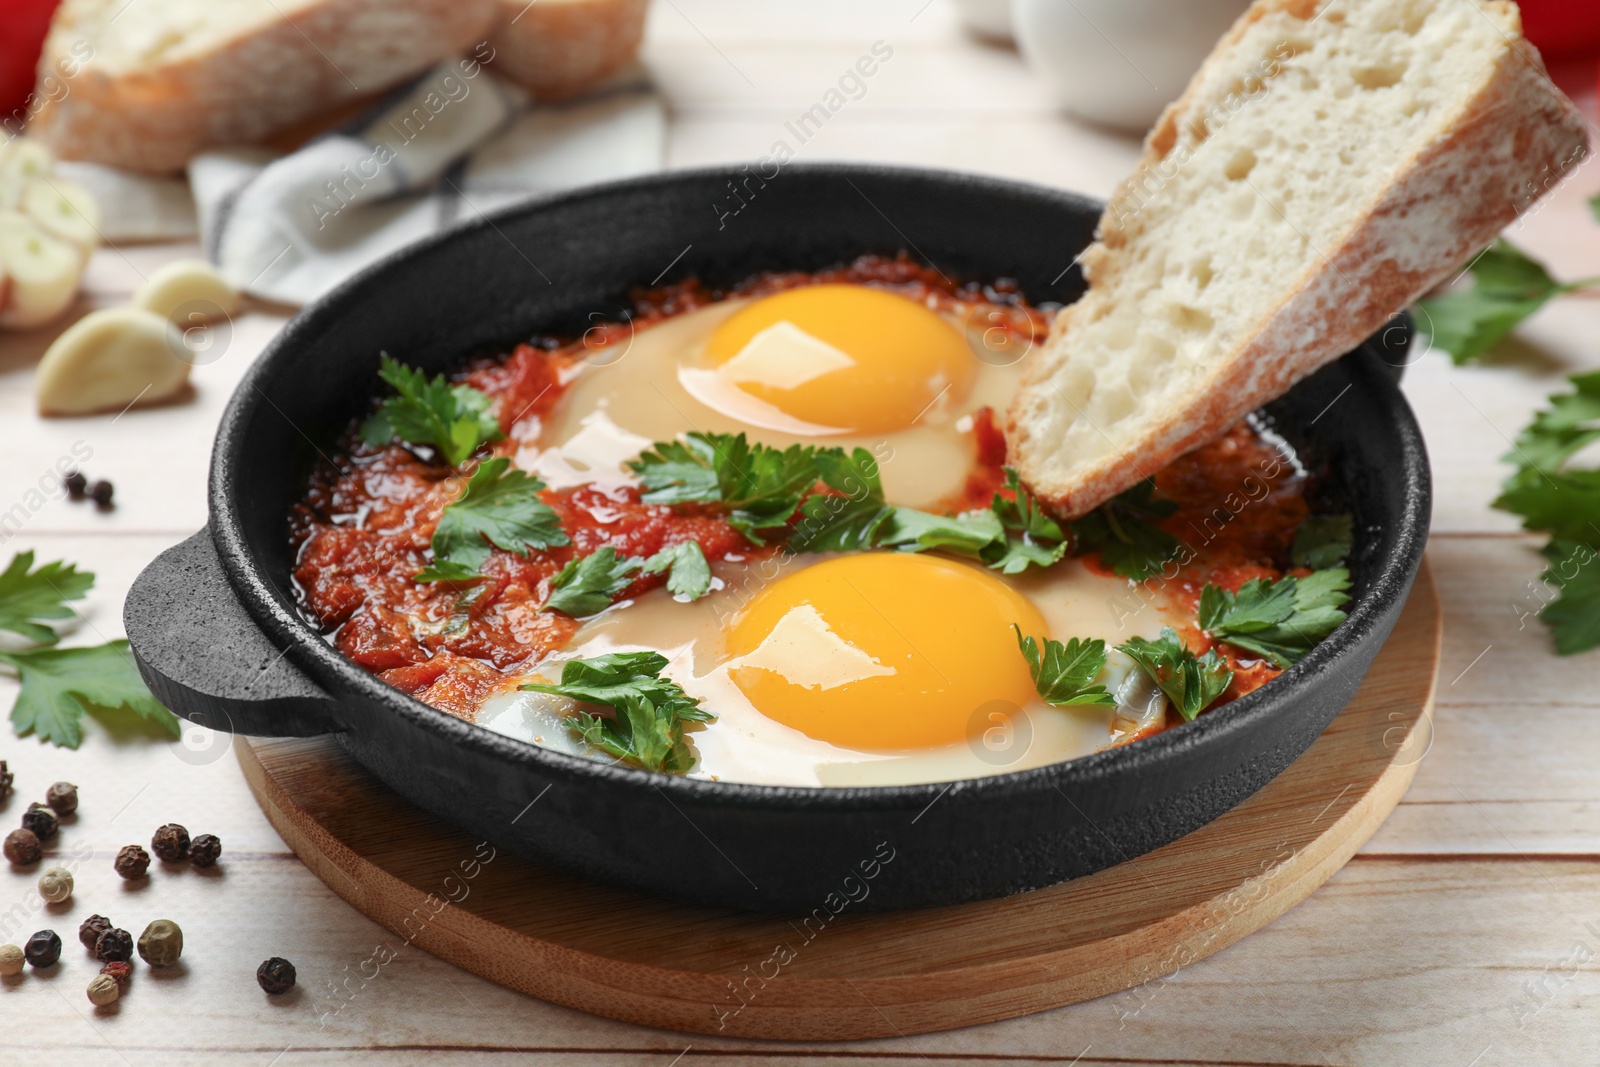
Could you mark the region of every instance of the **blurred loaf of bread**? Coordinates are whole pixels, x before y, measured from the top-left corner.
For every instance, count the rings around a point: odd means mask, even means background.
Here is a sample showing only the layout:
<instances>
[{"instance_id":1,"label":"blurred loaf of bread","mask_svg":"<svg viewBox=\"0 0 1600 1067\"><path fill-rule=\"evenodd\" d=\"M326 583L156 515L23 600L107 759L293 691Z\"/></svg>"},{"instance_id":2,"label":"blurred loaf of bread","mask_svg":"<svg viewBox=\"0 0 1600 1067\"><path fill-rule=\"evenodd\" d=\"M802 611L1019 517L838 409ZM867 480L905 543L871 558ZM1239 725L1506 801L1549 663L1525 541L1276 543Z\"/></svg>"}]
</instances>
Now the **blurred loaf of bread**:
<instances>
[{"instance_id":1,"label":"blurred loaf of bread","mask_svg":"<svg viewBox=\"0 0 1600 1067\"><path fill-rule=\"evenodd\" d=\"M279 131L347 112L350 102L369 98L451 56L493 57L496 71L526 85L538 98L551 99L583 91L630 62L638 47L646 0L363 0L103 0L64 0L55 17L40 60L41 75L59 69L57 60L72 56L76 73L54 92L30 124L30 132L63 157L154 173L179 171L196 154L214 145L258 143Z\"/></svg>"}]
</instances>

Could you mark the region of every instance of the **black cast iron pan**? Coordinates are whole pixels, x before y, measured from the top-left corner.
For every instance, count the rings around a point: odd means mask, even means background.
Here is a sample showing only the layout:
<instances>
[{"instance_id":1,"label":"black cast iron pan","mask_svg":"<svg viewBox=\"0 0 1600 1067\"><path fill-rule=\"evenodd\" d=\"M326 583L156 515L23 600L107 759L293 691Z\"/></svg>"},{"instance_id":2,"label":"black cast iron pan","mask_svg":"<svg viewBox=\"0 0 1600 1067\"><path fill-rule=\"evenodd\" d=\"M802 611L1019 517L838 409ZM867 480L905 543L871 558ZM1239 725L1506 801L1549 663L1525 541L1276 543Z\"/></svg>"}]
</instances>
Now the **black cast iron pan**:
<instances>
[{"instance_id":1,"label":"black cast iron pan","mask_svg":"<svg viewBox=\"0 0 1600 1067\"><path fill-rule=\"evenodd\" d=\"M867 253L909 252L955 277L1017 277L1031 302L1071 302L1084 284L1073 260L1092 238L1098 204L1060 191L953 173L840 165L790 166L766 181L729 168L669 173L550 198L472 223L404 250L323 298L288 324L246 376L223 416L212 461L209 527L159 557L141 575L126 601L125 624L141 671L155 694L178 714L215 728L254 735L335 735L357 760L411 802L501 847L596 879L699 902L802 913L825 905L849 877L893 849L858 908L904 908L984 899L1054 883L1130 859L1203 825L1262 787L1304 751L1352 696L1399 614L1424 551L1431 484L1422 438L1391 369L1403 361L1410 328L1404 320L1301 384L1262 413L1307 459L1331 472L1328 486L1353 512L1358 533L1349 621L1275 682L1196 721L1132 745L1048 767L951 784L837 789L785 788L689 780L587 761L500 736L418 702L343 659L295 610L286 520L315 458L369 402L382 350L436 372L483 348L625 316L629 288L693 276L726 285L767 269L819 269Z\"/></svg>"}]
</instances>

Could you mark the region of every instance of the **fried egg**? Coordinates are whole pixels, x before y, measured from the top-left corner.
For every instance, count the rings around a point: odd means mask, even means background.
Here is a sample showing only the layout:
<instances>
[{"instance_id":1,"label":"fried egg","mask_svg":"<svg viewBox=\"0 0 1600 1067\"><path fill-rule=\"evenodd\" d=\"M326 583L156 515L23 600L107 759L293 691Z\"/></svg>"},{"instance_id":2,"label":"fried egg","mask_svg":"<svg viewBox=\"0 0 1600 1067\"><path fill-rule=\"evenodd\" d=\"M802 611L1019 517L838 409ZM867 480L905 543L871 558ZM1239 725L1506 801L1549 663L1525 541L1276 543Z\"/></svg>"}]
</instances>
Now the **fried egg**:
<instances>
[{"instance_id":1,"label":"fried egg","mask_svg":"<svg viewBox=\"0 0 1600 1067\"><path fill-rule=\"evenodd\" d=\"M1039 699L1017 636L1104 639L1108 647L1136 635L1155 638L1164 622L1155 609L1126 618L1127 584L1072 561L1006 578L972 560L889 551L809 555L780 551L775 555L717 561L712 593L688 604L660 589L613 606L586 622L570 644L485 701L476 720L486 728L572 754L598 758L569 726L570 700L515 688L520 681L557 679L566 660L653 649L670 659L665 673L718 718L686 727L698 758L690 777L781 785L882 785L966 779L1054 763L1106 748L1126 707L1051 707ZM745 434L762 444L865 447L877 457L887 499L896 505L929 508L961 491L973 462L972 416L980 407L1002 408L1016 386L1022 350L986 347L961 321L901 295L862 286L825 284L719 303L638 330L624 350L579 370L558 408L516 460L554 487L629 483L626 463L656 442L694 431ZM1125 656L1112 650L1100 680L1113 692L1133 693L1141 676Z\"/></svg>"}]
</instances>

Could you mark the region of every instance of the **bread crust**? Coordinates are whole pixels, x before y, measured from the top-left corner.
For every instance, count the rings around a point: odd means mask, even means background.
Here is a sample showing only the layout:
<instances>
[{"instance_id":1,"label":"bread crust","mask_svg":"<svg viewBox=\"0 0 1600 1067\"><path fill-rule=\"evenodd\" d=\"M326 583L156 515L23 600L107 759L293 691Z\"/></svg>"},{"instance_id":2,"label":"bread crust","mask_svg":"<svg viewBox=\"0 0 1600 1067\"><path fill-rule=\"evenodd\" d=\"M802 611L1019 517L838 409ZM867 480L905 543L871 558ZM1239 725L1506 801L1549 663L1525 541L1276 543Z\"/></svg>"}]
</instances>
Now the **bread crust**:
<instances>
[{"instance_id":1,"label":"bread crust","mask_svg":"<svg viewBox=\"0 0 1600 1067\"><path fill-rule=\"evenodd\" d=\"M1095 244L1081 258L1091 291L1061 315L1009 408L1006 429L1011 461L1026 484L1054 511L1069 517L1080 516L1219 434L1317 369L1360 344L1421 295L1450 276L1543 193L1540 180L1575 164L1588 151L1587 125L1571 102L1551 83L1536 50L1519 37L1509 43L1481 90L1461 104L1446 126L1447 133L1407 160L1380 198L1287 291L1280 302L1176 409L1165 413L1132 453L1111 454L1069 477L1049 469L1048 445L1029 416L1051 401L1051 376L1063 365L1063 344L1075 315L1095 314L1096 286L1117 269L1116 249L1123 241L1114 221L1136 205L1129 194L1139 173L1162 160L1175 141L1178 120L1187 113L1202 79L1200 74L1153 127L1138 169L1106 205ZM1274 11L1315 8L1314 0L1258 0L1221 41L1205 68L1218 64L1253 22ZM1516 20L1514 4L1486 4ZM1392 251L1404 250L1404 265Z\"/></svg>"},{"instance_id":2,"label":"bread crust","mask_svg":"<svg viewBox=\"0 0 1600 1067\"><path fill-rule=\"evenodd\" d=\"M30 124L30 133L47 143L61 158L96 162L148 173L180 171L194 155L216 145L257 142L268 134L351 99L377 92L485 41L500 14L498 0L321 0L293 11L284 3L285 17L246 31L206 51L140 71L107 71L91 57L68 83L66 94L46 103ZM94 46L95 5L67 0L57 12L40 61L42 79L83 40Z\"/></svg>"},{"instance_id":3,"label":"bread crust","mask_svg":"<svg viewBox=\"0 0 1600 1067\"><path fill-rule=\"evenodd\" d=\"M540 0L530 5L527 0L500 0L502 22L490 42L495 51L491 69L528 89L538 100L557 100L580 94L606 81L635 59L643 34L649 0Z\"/></svg>"}]
</instances>

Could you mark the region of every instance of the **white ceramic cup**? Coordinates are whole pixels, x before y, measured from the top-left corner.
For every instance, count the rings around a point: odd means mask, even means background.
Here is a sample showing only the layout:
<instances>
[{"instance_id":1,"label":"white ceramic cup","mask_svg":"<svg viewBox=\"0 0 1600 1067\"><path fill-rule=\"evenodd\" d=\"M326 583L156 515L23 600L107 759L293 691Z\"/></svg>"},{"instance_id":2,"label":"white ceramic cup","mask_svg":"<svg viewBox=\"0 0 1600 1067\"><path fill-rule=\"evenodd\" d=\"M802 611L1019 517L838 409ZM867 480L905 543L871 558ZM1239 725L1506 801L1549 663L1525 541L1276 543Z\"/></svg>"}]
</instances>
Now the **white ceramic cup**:
<instances>
[{"instance_id":1,"label":"white ceramic cup","mask_svg":"<svg viewBox=\"0 0 1600 1067\"><path fill-rule=\"evenodd\" d=\"M1018 47L1037 74L1047 82L1060 106L1081 118L1121 129L1143 131L1153 124L1167 103L1176 99L1219 37L1248 6L1248 0L1012 0L1012 25Z\"/></svg>"}]
</instances>

